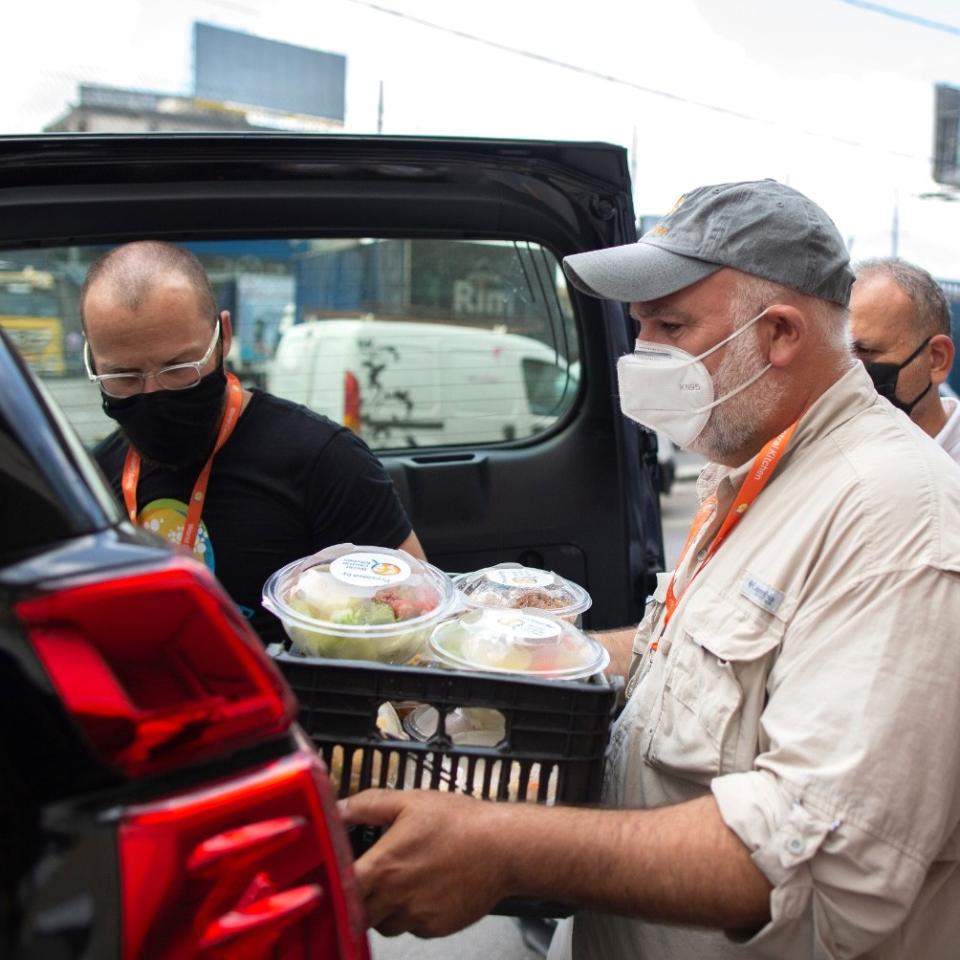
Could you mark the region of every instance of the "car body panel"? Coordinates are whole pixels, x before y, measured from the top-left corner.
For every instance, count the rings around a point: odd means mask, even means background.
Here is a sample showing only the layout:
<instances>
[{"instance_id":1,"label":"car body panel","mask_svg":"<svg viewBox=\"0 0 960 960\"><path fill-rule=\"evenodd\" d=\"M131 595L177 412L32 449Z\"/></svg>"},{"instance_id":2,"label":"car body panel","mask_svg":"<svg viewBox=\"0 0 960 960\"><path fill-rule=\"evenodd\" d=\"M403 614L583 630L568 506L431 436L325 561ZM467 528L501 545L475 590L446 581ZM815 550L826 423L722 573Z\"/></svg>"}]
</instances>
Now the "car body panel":
<instances>
[{"instance_id":1,"label":"car body panel","mask_svg":"<svg viewBox=\"0 0 960 960\"><path fill-rule=\"evenodd\" d=\"M119 851L121 831L133 813L147 803L174 810L197 791L214 800L261 771L270 772L295 757L302 764L319 764L295 728L266 732L192 762L138 778L108 762L80 718L71 713L62 689L50 674L20 614L26 604L170 564L172 554L162 540L128 523L108 493L104 480L66 422L15 351L7 334L0 330L0 512L6 536L0 543L0 956L17 960L61 957L73 960L113 960L130 954L124 950L124 875ZM307 852L326 870L328 903L341 904L322 913L326 934L315 943L316 956L365 960L368 951L359 925L351 936L329 919L352 896L347 861L333 856L329 837L340 831L340 848L346 852L346 839L334 816L330 789L321 774L313 787L315 823L327 826L305 836L296 853L302 858ZM41 623L42 635L91 650L99 649L69 623L54 620ZM80 695L89 666L76 658L80 668L64 675ZM198 935L188 924L176 928L189 943ZM300 800L293 796L276 800L277 811ZM136 622L129 622L130 643L137 643ZM230 603L216 585L216 603ZM264 656L251 633L248 641L257 654ZM227 829L243 823L242 808ZM171 957L170 951L151 950L152 957ZM90 700L89 715L98 716L95 698ZM163 898L178 897L179 884ZM117 614L105 608L104 623ZM194 949L177 956L196 956Z\"/></svg>"}]
</instances>

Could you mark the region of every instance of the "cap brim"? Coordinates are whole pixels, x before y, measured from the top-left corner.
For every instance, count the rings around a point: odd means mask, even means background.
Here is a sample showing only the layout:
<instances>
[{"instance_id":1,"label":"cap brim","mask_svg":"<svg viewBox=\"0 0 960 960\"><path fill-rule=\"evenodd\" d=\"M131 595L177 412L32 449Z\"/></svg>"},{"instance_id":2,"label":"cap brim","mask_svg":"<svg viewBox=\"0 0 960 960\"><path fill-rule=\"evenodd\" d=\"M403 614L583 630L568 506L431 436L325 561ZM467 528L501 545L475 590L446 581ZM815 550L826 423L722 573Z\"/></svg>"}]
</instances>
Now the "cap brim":
<instances>
[{"instance_id":1,"label":"cap brim","mask_svg":"<svg viewBox=\"0 0 960 960\"><path fill-rule=\"evenodd\" d=\"M634 243L571 255L564 258L563 265L566 276L576 288L591 296L624 302L642 302L655 300L691 285L721 269L721 265L671 252L657 245L641 241Z\"/></svg>"}]
</instances>

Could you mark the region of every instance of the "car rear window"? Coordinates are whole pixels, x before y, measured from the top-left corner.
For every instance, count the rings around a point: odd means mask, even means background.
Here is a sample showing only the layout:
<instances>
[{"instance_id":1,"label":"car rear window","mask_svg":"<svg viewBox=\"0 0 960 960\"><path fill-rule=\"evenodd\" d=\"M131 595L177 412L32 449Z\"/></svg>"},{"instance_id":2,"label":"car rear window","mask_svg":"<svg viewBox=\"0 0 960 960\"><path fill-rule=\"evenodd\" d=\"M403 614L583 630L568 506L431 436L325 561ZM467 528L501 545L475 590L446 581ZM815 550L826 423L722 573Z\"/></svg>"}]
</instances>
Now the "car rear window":
<instances>
[{"instance_id":1,"label":"car rear window","mask_svg":"<svg viewBox=\"0 0 960 960\"><path fill-rule=\"evenodd\" d=\"M198 256L213 284L219 307L231 312L235 340L227 361L244 383L302 403L359 433L376 450L531 442L555 429L573 409L578 389L579 345L576 326L559 260L549 249L529 241L400 238L320 238L316 239L203 241L183 244ZM0 323L45 382L88 447L112 431L113 423L102 413L98 389L85 378L78 296L88 266L107 246L79 246L57 249L3 252L0 262Z\"/></svg>"}]
</instances>

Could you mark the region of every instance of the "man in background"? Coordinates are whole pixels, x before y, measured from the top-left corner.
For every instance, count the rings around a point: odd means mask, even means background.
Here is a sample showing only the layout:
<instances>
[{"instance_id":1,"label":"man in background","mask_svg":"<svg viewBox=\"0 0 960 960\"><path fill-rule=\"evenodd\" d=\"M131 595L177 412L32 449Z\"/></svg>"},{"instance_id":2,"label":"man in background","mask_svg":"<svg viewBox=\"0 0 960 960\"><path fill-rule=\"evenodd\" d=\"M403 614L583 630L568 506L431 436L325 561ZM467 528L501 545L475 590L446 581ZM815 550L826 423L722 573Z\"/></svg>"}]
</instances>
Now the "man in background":
<instances>
[{"instance_id":1,"label":"man in background","mask_svg":"<svg viewBox=\"0 0 960 960\"><path fill-rule=\"evenodd\" d=\"M876 258L858 264L851 299L851 329L856 354L863 362L879 393L904 412L923 430L940 444L955 461L960 462L960 402L951 397L941 397L939 388L946 380L954 361L955 347L951 335L951 320L948 303L942 289L928 272L915 265L897 258Z\"/></svg>"}]
</instances>

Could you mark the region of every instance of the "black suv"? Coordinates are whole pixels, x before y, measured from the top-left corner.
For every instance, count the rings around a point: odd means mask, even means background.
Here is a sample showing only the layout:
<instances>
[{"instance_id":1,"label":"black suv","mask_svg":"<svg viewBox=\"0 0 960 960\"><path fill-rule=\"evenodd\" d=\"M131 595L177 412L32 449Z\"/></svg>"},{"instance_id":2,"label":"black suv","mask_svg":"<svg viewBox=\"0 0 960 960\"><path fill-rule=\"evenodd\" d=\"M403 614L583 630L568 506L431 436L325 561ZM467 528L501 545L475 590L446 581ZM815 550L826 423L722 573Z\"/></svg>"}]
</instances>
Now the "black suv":
<instances>
[{"instance_id":1,"label":"black suv","mask_svg":"<svg viewBox=\"0 0 960 960\"><path fill-rule=\"evenodd\" d=\"M0 956L17 960L59 958L319 958L365 960L369 952L350 872L350 857L323 766L293 723L296 705L288 688L227 596L203 566L175 554L124 519L85 450L4 334L0 333L0 780Z\"/></svg>"}]
</instances>

